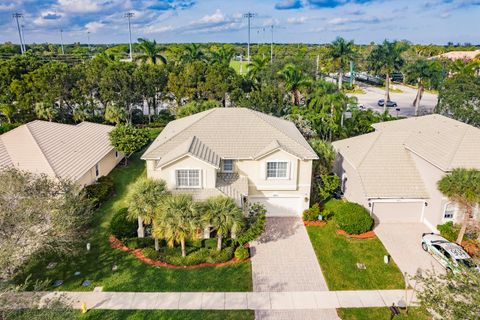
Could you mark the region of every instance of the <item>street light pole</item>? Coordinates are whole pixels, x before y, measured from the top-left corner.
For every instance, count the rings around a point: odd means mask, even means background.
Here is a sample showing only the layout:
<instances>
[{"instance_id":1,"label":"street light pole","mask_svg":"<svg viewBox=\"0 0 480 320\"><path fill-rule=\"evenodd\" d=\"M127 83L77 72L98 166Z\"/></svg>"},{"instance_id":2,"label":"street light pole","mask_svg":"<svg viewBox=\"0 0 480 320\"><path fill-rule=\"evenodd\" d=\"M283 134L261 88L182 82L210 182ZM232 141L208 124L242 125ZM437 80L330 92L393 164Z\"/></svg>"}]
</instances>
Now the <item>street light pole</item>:
<instances>
[{"instance_id":1,"label":"street light pole","mask_svg":"<svg viewBox=\"0 0 480 320\"><path fill-rule=\"evenodd\" d=\"M270 62L270 64L273 64L273 49L274 33L274 25L271 25L271 46L270 59L271 57Z\"/></svg>"},{"instance_id":2,"label":"street light pole","mask_svg":"<svg viewBox=\"0 0 480 320\"><path fill-rule=\"evenodd\" d=\"M88 47L89 51L91 51L90 42L90 31L87 31L87 35Z\"/></svg>"},{"instance_id":3,"label":"street light pole","mask_svg":"<svg viewBox=\"0 0 480 320\"><path fill-rule=\"evenodd\" d=\"M23 15L23 14L17 12L17 13L12 14L12 17L16 19L16 22L19 36L20 42L21 53L23 54L25 53L23 44L23 40L22 33L20 27L20 25L18 19L24 16Z\"/></svg>"},{"instance_id":4,"label":"street light pole","mask_svg":"<svg viewBox=\"0 0 480 320\"><path fill-rule=\"evenodd\" d=\"M255 13L247 12L249 13L244 14L244 17L247 18L248 22L248 38L247 51L248 57L247 59L249 65L250 63L250 50L251 32L251 17L252 19L255 15ZM247 67L248 69L248 64Z\"/></svg>"},{"instance_id":5,"label":"street light pole","mask_svg":"<svg viewBox=\"0 0 480 320\"><path fill-rule=\"evenodd\" d=\"M131 30L131 17L135 16L133 12L128 12L124 14L124 18L125 16L128 20L129 36L129 53L130 61L133 61L132 48Z\"/></svg>"}]
</instances>

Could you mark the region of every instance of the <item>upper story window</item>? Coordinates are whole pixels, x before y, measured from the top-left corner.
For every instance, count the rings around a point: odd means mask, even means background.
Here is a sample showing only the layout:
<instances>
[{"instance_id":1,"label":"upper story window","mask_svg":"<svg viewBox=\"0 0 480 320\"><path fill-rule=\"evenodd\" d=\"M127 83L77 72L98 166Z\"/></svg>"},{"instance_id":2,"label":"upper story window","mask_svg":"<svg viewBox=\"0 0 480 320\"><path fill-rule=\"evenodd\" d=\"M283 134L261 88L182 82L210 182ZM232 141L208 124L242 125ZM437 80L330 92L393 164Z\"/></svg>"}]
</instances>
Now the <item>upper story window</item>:
<instances>
[{"instance_id":1,"label":"upper story window","mask_svg":"<svg viewBox=\"0 0 480 320\"><path fill-rule=\"evenodd\" d=\"M267 162L267 178L287 178L287 173L288 163L283 161L278 161L272 162L274 161L270 162Z\"/></svg>"},{"instance_id":2,"label":"upper story window","mask_svg":"<svg viewBox=\"0 0 480 320\"><path fill-rule=\"evenodd\" d=\"M457 207L455 203L450 203L446 204L444 212L444 217L443 215L444 220L453 220L457 209Z\"/></svg>"},{"instance_id":3,"label":"upper story window","mask_svg":"<svg viewBox=\"0 0 480 320\"><path fill-rule=\"evenodd\" d=\"M99 164L96 164L95 167L95 173L96 177L99 177L100 173L99 166Z\"/></svg>"},{"instance_id":4,"label":"upper story window","mask_svg":"<svg viewBox=\"0 0 480 320\"><path fill-rule=\"evenodd\" d=\"M200 170L196 169L183 169L179 170L176 170L176 186L182 188L186 188L190 187L191 188L200 187Z\"/></svg>"},{"instance_id":5,"label":"upper story window","mask_svg":"<svg viewBox=\"0 0 480 320\"><path fill-rule=\"evenodd\" d=\"M223 160L223 169L222 167L223 172L233 172L233 160Z\"/></svg>"}]
</instances>

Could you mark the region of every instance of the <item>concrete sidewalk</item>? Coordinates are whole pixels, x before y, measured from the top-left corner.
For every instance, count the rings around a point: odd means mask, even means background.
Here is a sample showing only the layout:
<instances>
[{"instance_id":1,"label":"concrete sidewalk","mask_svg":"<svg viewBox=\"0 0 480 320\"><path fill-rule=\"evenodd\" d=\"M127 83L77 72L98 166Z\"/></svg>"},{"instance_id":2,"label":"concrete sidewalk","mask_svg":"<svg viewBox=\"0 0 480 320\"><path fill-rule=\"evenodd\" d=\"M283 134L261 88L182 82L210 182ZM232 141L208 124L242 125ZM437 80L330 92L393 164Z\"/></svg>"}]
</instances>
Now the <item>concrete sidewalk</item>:
<instances>
[{"instance_id":1,"label":"concrete sidewalk","mask_svg":"<svg viewBox=\"0 0 480 320\"><path fill-rule=\"evenodd\" d=\"M251 310L317 310L343 308L383 307L390 306L394 303L399 306L405 306L405 290L364 290L362 291L322 291L300 292L168 292L69 292L47 292L41 293L40 306L44 306L46 302L51 299L62 298L74 308L80 308L82 303L86 303L88 309L133 310ZM407 300L409 305L414 302L413 291L407 291Z\"/></svg>"}]
</instances>

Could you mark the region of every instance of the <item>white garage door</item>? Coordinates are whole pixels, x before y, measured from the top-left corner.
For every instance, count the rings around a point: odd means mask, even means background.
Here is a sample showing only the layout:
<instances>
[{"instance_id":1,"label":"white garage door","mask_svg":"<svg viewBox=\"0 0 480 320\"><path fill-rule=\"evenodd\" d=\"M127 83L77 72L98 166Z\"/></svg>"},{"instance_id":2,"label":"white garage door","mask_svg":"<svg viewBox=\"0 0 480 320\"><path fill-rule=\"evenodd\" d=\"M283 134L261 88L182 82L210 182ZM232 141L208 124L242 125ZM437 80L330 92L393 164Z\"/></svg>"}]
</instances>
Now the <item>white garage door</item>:
<instances>
[{"instance_id":1,"label":"white garage door","mask_svg":"<svg viewBox=\"0 0 480 320\"><path fill-rule=\"evenodd\" d=\"M422 210L425 202L374 202L372 211L375 221L381 223L416 223L421 222Z\"/></svg>"},{"instance_id":2,"label":"white garage door","mask_svg":"<svg viewBox=\"0 0 480 320\"><path fill-rule=\"evenodd\" d=\"M302 208L302 204L303 198L299 197L250 197L250 202L255 203L259 203L264 205L267 211L267 216L276 217L301 216L303 211Z\"/></svg>"}]
</instances>

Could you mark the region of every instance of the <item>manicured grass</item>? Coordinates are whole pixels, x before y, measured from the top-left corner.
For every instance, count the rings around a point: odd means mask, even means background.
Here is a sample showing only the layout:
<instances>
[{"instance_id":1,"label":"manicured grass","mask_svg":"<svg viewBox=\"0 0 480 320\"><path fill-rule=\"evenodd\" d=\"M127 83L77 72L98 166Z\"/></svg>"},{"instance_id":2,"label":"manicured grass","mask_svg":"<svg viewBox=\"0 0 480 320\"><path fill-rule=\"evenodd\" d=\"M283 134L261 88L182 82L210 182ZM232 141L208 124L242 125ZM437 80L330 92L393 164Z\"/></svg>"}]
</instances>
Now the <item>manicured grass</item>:
<instances>
[{"instance_id":1,"label":"manicured grass","mask_svg":"<svg viewBox=\"0 0 480 320\"><path fill-rule=\"evenodd\" d=\"M238 73L236 74L240 74L240 67L241 63L243 65L242 70L242 75L245 75L247 71L247 67L248 63L245 61L239 62L241 61L232 60L230 63L230 67L231 67Z\"/></svg>"},{"instance_id":2,"label":"manicured grass","mask_svg":"<svg viewBox=\"0 0 480 320\"><path fill-rule=\"evenodd\" d=\"M337 313L342 320L391 320L391 311L387 308L344 308L342 309L337 309ZM394 319L415 320L426 320L430 318L426 312L419 308L408 308L408 316L405 309L401 309L401 315L394 317Z\"/></svg>"},{"instance_id":3,"label":"manicured grass","mask_svg":"<svg viewBox=\"0 0 480 320\"><path fill-rule=\"evenodd\" d=\"M60 290L83 291L91 290L97 286L103 286L104 291L252 291L251 274L251 266L249 262L235 264L230 266L193 269L184 270L159 268L143 264L131 255L119 250L112 249L108 241L109 231L109 223L115 211L127 206L125 199L129 186L145 173L145 166L144 161L140 159L140 154L135 154L129 161L128 167L121 166L112 171L111 176L115 182L116 194L97 211L92 226L89 237L91 245L91 250L87 252L84 245L80 248L76 248L79 255L66 257L43 256L33 260L27 267L18 281L20 282L30 274L32 274L31 280L64 280L63 284L56 289ZM45 267L52 261L58 262L57 266L51 270ZM91 285L87 287L80 286L85 279L92 281ZM79 276L73 275L77 270L83 274ZM115 271L111 271L114 264L119 268Z\"/></svg>"},{"instance_id":4,"label":"manicured grass","mask_svg":"<svg viewBox=\"0 0 480 320\"><path fill-rule=\"evenodd\" d=\"M158 310L152 311L138 310L134 311L126 310L92 310L78 318L82 320L92 319L99 320L134 320L153 319L160 320L193 319L216 320L254 320L254 311L246 310L222 311L192 310Z\"/></svg>"},{"instance_id":5,"label":"manicured grass","mask_svg":"<svg viewBox=\"0 0 480 320\"><path fill-rule=\"evenodd\" d=\"M378 238L366 239L350 239L335 233L336 228L333 221L322 227L308 226L307 230L318 260L330 290L341 290L396 289L404 288L404 284L403 275L396 265L392 260L386 265L383 259L384 255L388 254L382 243ZM365 264L366 270L358 269L356 265L357 262Z\"/></svg>"}]
</instances>

